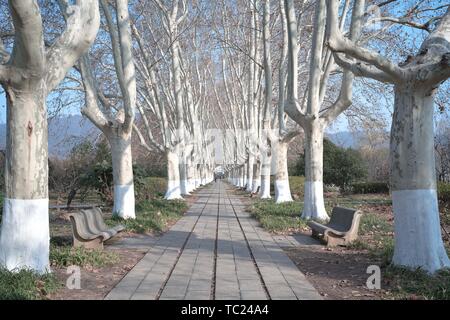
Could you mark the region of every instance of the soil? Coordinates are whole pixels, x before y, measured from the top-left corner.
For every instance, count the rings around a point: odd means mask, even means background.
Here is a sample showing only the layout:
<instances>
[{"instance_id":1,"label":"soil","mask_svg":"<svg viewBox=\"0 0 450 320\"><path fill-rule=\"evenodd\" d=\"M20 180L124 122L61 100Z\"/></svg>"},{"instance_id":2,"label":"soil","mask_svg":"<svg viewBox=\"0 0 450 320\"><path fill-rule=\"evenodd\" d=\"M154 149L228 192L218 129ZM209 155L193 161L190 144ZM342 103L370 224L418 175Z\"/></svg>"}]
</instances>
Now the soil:
<instances>
[{"instance_id":1,"label":"soil","mask_svg":"<svg viewBox=\"0 0 450 320\"><path fill-rule=\"evenodd\" d=\"M99 268L81 268L81 289L70 289L65 285L69 280L70 274L67 274L67 268L54 268L53 271L57 278L62 283L62 288L55 293L48 296L49 299L54 300L98 300L103 299L122 278L142 259L146 252L141 250L121 249L105 249L108 250L113 250L119 254L120 260L116 265Z\"/></svg>"},{"instance_id":2,"label":"soil","mask_svg":"<svg viewBox=\"0 0 450 320\"><path fill-rule=\"evenodd\" d=\"M367 252L337 248L330 249L320 246L303 246L305 247L287 248L283 248L288 255L295 263L300 270L325 299L352 300L385 299L389 298L390 291L384 290L369 290L366 285L367 280L370 275L366 273L368 265L377 265L380 263L374 260Z\"/></svg>"}]
</instances>

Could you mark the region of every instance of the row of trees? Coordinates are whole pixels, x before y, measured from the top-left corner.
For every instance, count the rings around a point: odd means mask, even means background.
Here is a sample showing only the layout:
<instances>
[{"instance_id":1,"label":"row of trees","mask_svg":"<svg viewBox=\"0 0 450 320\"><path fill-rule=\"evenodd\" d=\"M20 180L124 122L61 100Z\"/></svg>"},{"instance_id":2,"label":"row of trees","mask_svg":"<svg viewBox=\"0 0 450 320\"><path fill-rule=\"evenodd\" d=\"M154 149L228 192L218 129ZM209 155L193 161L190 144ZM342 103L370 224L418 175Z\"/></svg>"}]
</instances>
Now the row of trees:
<instances>
[{"instance_id":1,"label":"row of trees","mask_svg":"<svg viewBox=\"0 0 450 320\"><path fill-rule=\"evenodd\" d=\"M398 64L400 53L388 54L382 43L396 40L385 29L375 30L363 28L371 8L364 0L221 0L213 2L196 0L148 1L107 0L57 1L59 11L55 10L54 3L34 0L9 0L2 19L10 37L1 42L0 82L6 92L8 108L8 126L5 176L6 188L0 245L0 263L11 269L25 267L42 272L48 269L49 237L48 215L47 118L46 99L55 88L70 100L82 101L82 112L105 136L110 146L114 181L114 215L131 219L135 218L132 143L133 132L145 152L164 154L167 160L168 184L166 199L177 199L213 179L215 140L208 128L222 129L223 162L231 182L251 192L259 190L262 198L270 198L270 176L275 175L276 202L293 201L289 189L287 158L290 143L300 132L304 133L305 155L305 196L302 217L306 219L328 219L323 196L323 141L325 129L352 106L356 78L365 78L393 85L395 95L392 124L390 153L396 240L394 263L411 267L421 267L431 272L450 265L441 239L436 192L433 123L433 99L438 86L450 76L448 60L450 9L431 0L423 7L422 2L409 6L404 17L392 16L396 0L378 2L378 11L387 14L376 18L379 23L397 24L428 32L417 54ZM430 20L423 23L412 20L423 13Z\"/></svg>"},{"instance_id":2,"label":"row of trees","mask_svg":"<svg viewBox=\"0 0 450 320\"><path fill-rule=\"evenodd\" d=\"M386 1L378 4L377 12L384 12L385 16L375 17L378 23L387 22L427 31L416 54L399 63L400 53L387 56L388 49L374 39L385 36L384 29L363 28L371 9L364 0L347 1L325 0L295 2L291 0L278 1L276 14L269 16L272 0L250 1L243 7L251 16L240 22L250 31L244 41L248 61L246 75L248 84L241 80L236 90L247 94L241 94L243 109L249 112L242 122L250 133L235 137L237 144L245 144L245 148L230 149L229 159L238 159L228 167L230 182L251 191L258 183L254 175L261 175L261 182L266 179L265 167L270 167L270 155L275 153L274 169L276 202L291 201L290 196L281 194L290 191L282 179L287 179L287 173L278 176L279 171L287 168L285 157L279 153L280 143L286 137L291 137L295 131L286 132L285 112L292 121L303 129L305 140L305 191L302 218L328 220L323 197L323 149L324 131L335 119L352 105L355 76L393 85L394 99L390 145L390 174L395 222L395 249L393 263L414 268L419 267L432 272L450 265L441 237L436 187L433 116L435 95L439 87L450 75L449 55L450 51L449 37L450 13L448 6L430 1L425 8L418 4L405 4L406 16L390 16L396 12L390 6L396 1ZM280 35L278 72L279 76L277 109L272 108L272 67L269 35L271 30ZM269 197L268 187L263 182L260 193L261 198ZM423 12L432 12L424 24L412 19L424 16ZM257 110L254 116L255 99L264 102ZM237 66L225 71L232 74L241 69ZM410 40L419 37L415 31L409 34ZM298 79L306 76L309 80L299 84ZM276 135L271 130L274 126L279 129ZM228 10L235 10L236 6L229 4Z\"/></svg>"},{"instance_id":3,"label":"row of trees","mask_svg":"<svg viewBox=\"0 0 450 320\"><path fill-rule=\"evenodd\" d=\"M181 35L188 30L195 33L188 26L187 18L194 13L194 5L185 1L174 1L170 4L156 0L132 3L125 0L109 1L105 0L67 1L48 2L11 0L2 4L2 26L5 35L0 43L2 62L0 66L0 81L7 97L7 137L5 175L5 195L0 238L0 264L11 270L23 268L44 272L49 270L49 235L47 99L55 89L70 100L83 101L81 111L104 135L110 146L114 186L113 214L126 219L135 219L135 202L131 145L133 130L146 151L166 154L169 180L166 199L176 199L213 179L212 146L205 132L210 114L206 112L209 102L206 95L205 80L209 73L200 70L201 56L186 56L181 47ZM196 46L195 38L189 45Z\"/></svg>"}]
</instances>

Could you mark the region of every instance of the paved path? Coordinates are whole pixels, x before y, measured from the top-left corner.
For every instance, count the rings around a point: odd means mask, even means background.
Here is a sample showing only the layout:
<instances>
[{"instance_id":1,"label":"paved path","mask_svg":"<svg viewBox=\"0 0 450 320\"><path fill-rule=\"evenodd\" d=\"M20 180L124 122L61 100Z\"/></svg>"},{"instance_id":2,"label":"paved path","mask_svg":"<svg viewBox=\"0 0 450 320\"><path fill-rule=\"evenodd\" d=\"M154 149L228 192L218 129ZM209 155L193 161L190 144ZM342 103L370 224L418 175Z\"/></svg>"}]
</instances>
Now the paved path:
<instances>
[{"instance_id":1,"label":"paved path","mask_svg":"<svg viewBox=\"0 0 450 320\"><path fill-rule=\"evenodd\" d=\"M256 299L322 299L318 293L283 251L271 235L258 226L257 221L253 219L245 212L239 196L232 195L230 191L232 187L222 182L217 182L204 188L197 193L198 199L190 208L184 217L177 222L174 226L155 243L144 257L116 286L105 299L137 299L141 300L168 299L182 299L203 300L214 299L223 300Z\"/></svg>"}]
</instances>

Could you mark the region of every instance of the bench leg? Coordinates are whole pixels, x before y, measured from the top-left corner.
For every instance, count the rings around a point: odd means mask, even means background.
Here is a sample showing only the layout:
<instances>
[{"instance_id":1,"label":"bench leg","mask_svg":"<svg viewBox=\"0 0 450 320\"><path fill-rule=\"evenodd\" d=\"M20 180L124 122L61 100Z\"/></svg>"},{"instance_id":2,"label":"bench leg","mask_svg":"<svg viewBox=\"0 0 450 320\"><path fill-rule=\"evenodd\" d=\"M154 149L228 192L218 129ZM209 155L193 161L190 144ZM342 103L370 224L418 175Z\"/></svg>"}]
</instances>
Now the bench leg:
<instances>
[{"instance_id":1,"label":"bench leg","mask_svg":"<svg viewBox=\"0 0 450 320\"><path fill-rule=\"evenodd\" d=\"M78 239L74 237L73 241L73 245L75 248L82 247L86 248L87 249L98 249L103 250L103 242L101 238L93 239L95 240L85 241L86 240L81 241Z\"/></svg>"},{"instance_id":2,"label":"bench leg","mask_svg":"<svg viewBox=\"0 0 450 320\"><path fill-rule=\"evenodd\" d=\"M327 247L334 247L341 246L345 245L345 239L343 238L337 237L333 237L329 235L327 237Z\"/></svg>"}]
</instances>

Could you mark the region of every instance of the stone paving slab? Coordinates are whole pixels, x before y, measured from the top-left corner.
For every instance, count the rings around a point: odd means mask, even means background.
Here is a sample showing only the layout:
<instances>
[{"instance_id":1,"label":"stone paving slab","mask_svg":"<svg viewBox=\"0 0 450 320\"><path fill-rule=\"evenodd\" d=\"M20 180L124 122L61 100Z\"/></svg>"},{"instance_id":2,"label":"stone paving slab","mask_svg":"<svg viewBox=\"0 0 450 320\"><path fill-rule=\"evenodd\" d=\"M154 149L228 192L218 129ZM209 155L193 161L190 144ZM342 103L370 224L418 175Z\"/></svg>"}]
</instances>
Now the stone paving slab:
<instances>
[{"instance_id":1,"label":"stone paving slab","mask_svg":"<svg viewBox=\"0 0 450 320\"><path fill-rule=\"evenodd\" d=\"M296 238L274 238L259 226L257 221L250 217L239 197L231 194L231 186L219 182L210 185L197 192L198 199L181 219L166 233L158 239L154 239L147 244L142 241L124 241L122 246L136 246L149 249L145 256L136 265L112 290L105 299L116 300L135 299L139 300L168 299L208 300L213 299L221 300L312 299L322 299L319 294L280 247L295 244Z\"/></svg>"}]
</instances>

